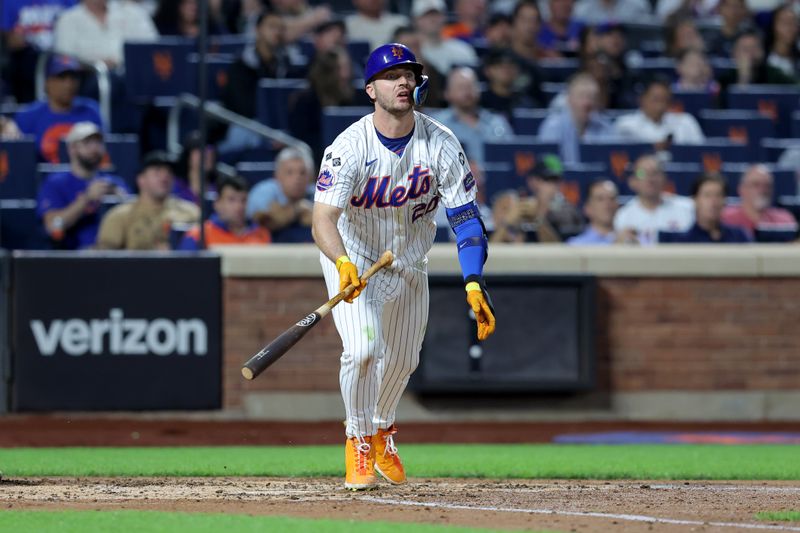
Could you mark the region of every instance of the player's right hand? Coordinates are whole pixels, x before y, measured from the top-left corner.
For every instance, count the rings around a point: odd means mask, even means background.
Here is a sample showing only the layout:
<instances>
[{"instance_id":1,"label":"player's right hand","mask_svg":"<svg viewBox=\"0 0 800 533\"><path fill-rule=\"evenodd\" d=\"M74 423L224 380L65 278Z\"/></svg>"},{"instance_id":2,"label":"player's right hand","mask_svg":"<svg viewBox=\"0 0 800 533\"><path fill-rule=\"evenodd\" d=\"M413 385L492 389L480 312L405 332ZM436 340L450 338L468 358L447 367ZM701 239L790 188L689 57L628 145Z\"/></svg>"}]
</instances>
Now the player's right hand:
<instances>
[{"instance_id":1,"label":"player's right hand","mask_svg":"<svg viewBox=\"0 0 800 533\"><path fill-rule=\"evenodd\" d=\"M483 289L479 283L473 281L466 284L467 297L467 301L471 308L478 324L478 339L482 341L489 337L495 330L495 326L496 322L491 303Z\"/></svg>"},{"instance_id":2,"label":"player's right hand","mask_svg":"<svg viewBox=\"0 0 800 533\"><path fill-rule=\"evenodd\" d=\"M356 288L344 301L351 304L355 298L358 297L366 286L366 281L362 281L359 276L357 267L353 264L347 256L343 256L336 260L337 269L340 277L340 291L342 291L352 284Z\"/></svg>"}]
</instances>

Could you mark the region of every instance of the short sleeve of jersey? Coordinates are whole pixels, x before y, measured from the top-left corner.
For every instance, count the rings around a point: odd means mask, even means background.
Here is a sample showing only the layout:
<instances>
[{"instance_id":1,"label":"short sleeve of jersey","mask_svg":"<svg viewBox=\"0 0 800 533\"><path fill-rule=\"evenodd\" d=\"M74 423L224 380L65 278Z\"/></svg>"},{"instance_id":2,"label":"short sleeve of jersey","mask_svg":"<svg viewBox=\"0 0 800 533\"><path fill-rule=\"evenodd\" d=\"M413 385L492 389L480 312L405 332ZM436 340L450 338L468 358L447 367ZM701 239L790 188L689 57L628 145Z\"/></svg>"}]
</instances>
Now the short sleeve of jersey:
<instances>
[{"instance_id":1,"label":"short sleeve of jersey","mask_svg":"<svg viewBox=\"0 0 800 533\"><path fill-rule=\"evenodd\" d=\"M358 154L364 152L366 142L362 139L359 147L359 139L355 139L353 135L341 135L325 150L322 160L319 173L316 180L314 201L344 209L350 199L354 185L356 181L359 162Z\"/></svg>"},{"instance_id":2,"label":"short sleeve of jersey","mask_svg":"<svg viewBox=\"0 0 800 533\"><path fill-rule=\"evenodd\" d=\"M439 130L436 135L443 135L442 142L435 149L437 154L439 167L437 176L439 183L439 192L443 205L447 208L455 208L473 202L476 197L476 183L463 150L459 142L452 133L446 130Z\"/></svg>"}]
</instances>

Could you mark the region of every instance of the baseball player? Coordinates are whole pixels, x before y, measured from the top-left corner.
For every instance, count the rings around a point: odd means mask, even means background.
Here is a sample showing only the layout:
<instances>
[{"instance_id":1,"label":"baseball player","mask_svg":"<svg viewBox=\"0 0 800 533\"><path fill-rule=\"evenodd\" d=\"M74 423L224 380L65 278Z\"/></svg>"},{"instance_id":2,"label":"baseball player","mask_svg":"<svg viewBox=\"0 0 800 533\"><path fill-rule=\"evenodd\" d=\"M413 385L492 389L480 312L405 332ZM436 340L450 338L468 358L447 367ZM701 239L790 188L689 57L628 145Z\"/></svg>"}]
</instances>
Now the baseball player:
<instances>
[{"instance_id":1,"label":"baseball player","mask_svg":"<svg viewBox=\"0 0 800 533\"><path fill-rule=\"evenodd\" d=\"M466 298L477 319L479 340L487 338L495 329L495 317L481 272L487 256L487 240L475 201L476 183L459 142L448 128L413 108L423 103L428 81L413 53L402 44L385 44L371 52L365 70L365 89L376 110L351 125L325 150L316 186L313 219L313 236L321 252L320 258L328 291L331 297L351 284L356 287L347 304L333 308L333 318L343 343L339 383L346 409L346 487L353 490L370 488L377 483L376 472L392 484L403 484L407 477L393 440L395 409L412 373L417 366L428 317L427 253L435 238L434 216L440 201L445 206L450 224L457 235L459 259L466 286ZM376 273L367 285L358 276L387 249L395 253L393 265Z\"/></svg>"}]
</instances>

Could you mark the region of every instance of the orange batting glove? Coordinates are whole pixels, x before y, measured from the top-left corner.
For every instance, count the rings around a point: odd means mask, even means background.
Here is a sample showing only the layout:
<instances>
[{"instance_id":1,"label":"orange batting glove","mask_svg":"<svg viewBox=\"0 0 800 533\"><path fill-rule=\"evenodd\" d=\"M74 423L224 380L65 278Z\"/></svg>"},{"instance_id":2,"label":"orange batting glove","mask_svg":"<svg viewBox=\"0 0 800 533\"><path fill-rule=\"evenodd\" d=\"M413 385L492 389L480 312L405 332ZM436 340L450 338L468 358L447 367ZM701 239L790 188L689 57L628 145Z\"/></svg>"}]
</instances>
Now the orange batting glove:
<instances>
[{"instance_id":1,"label":"orange batting glove","mask_svg":"<svg viewBox=\"0 0 800 533\"><path fill-rule=\"evenodd\" d=\"M349 297L343 300L348 303L352 303L355 298L358 297L366 286L366 281L362 281L359 276L357 267L351 261L348 256L342 256L336 260L336 265L340 278L340 291L342 291L352 284L356 288Z\"/></svg>"},{"instance_id":2,"label":"orange batting glove","mask_svg":"<svg viewBox=\"0 0 800 533\"><path fill-rule=\"evenodd\" d=\"M472 309L478 323L478 339L482 341L489 337L495 330L496 321L490 300L479 283L475 281L471 281L466 284L467 297L467 301Z\"/></svg>"}]
</instances>

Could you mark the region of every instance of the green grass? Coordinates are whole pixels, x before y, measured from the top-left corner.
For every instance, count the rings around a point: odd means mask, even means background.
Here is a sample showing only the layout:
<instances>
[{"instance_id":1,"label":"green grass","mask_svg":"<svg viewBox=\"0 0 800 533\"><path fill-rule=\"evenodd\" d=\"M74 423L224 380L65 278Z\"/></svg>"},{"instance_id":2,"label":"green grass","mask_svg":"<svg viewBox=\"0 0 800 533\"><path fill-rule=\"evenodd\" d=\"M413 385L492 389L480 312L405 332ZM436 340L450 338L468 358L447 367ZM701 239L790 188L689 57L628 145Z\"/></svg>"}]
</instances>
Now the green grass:
<instances>
[{"instance_id":1,"label":"green grass","mask_svg":"<svg viewBox=\"0 0 800 533\"><path fill-rule=\"evenodd\" d=\"M756 513L755 517L757 520L768 521L800 521L800 511L790 510L785 511L765 511Z\"/></svg>"},{"instance_id":2,"label":"green grass","mask_svg":"<svg viewBox=\"0 0 800 533\"><path fill-rule=\"evenodd\" d=\"M363 522L347 520L314 519L226 514L180 513L141 511L0 511L0 533L23 533L27 532L46 533L69 533L134 531L138 533L171 533L179 531L190 531L194 533L217 533L221 531L230 531L240 533L278 531L287 531L302 533L398 533L406 532L439 533L480 533L494 530L448 526L378 522Z\"/></svg>"},{"instance_id":3,"label":"green grass","mask_svg":"<svg viewBox=\"0 0 800 533\"><path fill-rule=\"evenodd\" d=\"M542 478L582 479L707 479L800 480L800 446L780 445L633 445L617 446L595 445L418 445L401 445L402 455L410 475L414 477ZM343 449L339 446L289 447L198 447L176 448L14 448L0 449L0 471L10 476L341 476L343 468Z\"/></svg>"}]
</instances>

